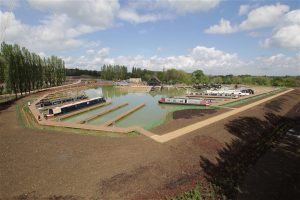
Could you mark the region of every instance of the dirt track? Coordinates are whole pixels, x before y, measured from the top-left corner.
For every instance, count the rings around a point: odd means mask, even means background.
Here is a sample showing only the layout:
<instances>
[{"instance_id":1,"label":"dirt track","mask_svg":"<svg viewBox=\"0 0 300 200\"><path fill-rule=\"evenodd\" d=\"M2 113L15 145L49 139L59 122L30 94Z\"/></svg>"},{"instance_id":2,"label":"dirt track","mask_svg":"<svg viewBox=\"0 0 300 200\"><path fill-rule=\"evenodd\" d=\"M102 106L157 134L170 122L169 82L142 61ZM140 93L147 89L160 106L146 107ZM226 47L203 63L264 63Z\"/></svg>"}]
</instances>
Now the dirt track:
<instances>
[{"instance_id":1,"label":"dirt track","mask_svg":"<svg viewBox=\"0 0 300 200\"><path fill-rule=\"evenodd\" d=\"M288 112L299 102L300 94L298 89L287 94L211 125L163 144L158 143L144 136L121 138L113 138L90 136L26 129L19 126L17 122L15 106L10 107L0 112L0 146L1 150L0 161L0 181L1 185L0 192L0 198L9 199L13 197L43 198L53 198L59 196L65 197L65 199L84 199L88 198L101 199L122 199L161 198L165 196L177 194L192 187L197 180L203 176L203 170L199 164L201 160L200 155L214 162L218 151L222 149L224 145L237 137L225 127L231 120L246 117L251 117L261 120L265 120L265 113L271 113L280 116Z\"/></svg>"}]
</instances>

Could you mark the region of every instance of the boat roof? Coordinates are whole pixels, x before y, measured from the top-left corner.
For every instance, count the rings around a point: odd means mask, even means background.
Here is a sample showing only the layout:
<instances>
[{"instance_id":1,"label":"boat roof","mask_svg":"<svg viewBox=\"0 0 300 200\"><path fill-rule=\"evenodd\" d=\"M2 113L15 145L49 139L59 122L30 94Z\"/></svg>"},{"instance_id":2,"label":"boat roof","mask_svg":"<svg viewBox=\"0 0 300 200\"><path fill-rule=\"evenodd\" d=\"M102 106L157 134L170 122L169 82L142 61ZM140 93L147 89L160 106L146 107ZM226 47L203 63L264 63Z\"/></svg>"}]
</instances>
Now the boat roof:
<instances>
[{"instance_id":1,"label":"boat roof","mask_svg":"<svg viewBox=\"0 0 300 200\"><path fill-rule=\"evenodd\" d=\"M63 105L65 106L59 106L52 109L59 108L63 108L68 107L74 105L76 105L82 103L91 101L97 99L104 98L100 96L98 97L93 98L86 100L84 100L69 104Z\"/></svg>"}]
</instances>

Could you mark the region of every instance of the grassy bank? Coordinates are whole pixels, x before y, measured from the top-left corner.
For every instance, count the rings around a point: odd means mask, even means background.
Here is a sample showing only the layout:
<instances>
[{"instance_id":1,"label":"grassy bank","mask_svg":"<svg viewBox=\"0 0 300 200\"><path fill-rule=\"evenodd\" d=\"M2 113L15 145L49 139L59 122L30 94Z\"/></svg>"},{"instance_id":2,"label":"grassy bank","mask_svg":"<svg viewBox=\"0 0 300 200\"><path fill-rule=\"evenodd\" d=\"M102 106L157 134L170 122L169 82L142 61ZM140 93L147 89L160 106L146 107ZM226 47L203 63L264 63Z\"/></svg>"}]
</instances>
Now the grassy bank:
<instances>
[{"instance_id":1,"label":"grassy bank","mask_svg":"<svg viewBox=\"0 0 300 200\"><path fill-rule=\"evenodd\" d=\"M225 107L223 106L227 107L230 107L237 106L253 102L258 100L264 98L274 95L283 91L287 89L285 88L280 88L280 89L269 92L254 96L250 97L252 96L249 97L234 101L235 102L226 103L219 106Z\"/></svg>"}]
</instances>

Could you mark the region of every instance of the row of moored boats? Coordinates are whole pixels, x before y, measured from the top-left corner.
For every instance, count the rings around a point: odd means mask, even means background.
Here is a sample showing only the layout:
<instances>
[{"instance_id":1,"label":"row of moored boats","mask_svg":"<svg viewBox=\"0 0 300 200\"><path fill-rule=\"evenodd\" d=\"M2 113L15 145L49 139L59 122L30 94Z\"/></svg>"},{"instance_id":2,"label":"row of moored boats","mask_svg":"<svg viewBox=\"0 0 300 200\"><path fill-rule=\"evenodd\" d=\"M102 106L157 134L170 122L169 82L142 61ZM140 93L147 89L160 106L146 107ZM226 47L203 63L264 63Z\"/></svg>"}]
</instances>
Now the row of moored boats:
<instances>
[{"instance_id":1,"label":"row of moored boats","mask_svg":"<svg viewBox=\"0 0 300 200\"><path fill-rule=\"evenodd\" d=\"M213 98L219 98L217 97L228 98L237 98L241 96L247 96L254 93L254 91L250 89L245 89L241 90L208 90L204 93L196 92L187 93L186 97L165 97L161 98L158 102L164 104L169 104L190 105L209 106L211 103ZM90 99L86 99L86 96L79 96L74 99L74 98L63 99L59 99L60 103L71 101L80 100L75 102L68 104L48 109L47 117L52 117L58 115L67 113L76 110L93 105L106 102L106 99L103 97L98 97ZM40 103L40 107L54 105L58 102L51 102L42 100Z\"/></svg>"},{"instance_id":2,"label":"row of moored boats","mask_svg":"<svg viewBox=\"0 0 300 200\"><path fill-rule=\"evenodd\" d=\"M247 96L254 93L255 92L251 89L245 89L243 88L239 90L222 89L220 90L208 90L205 92L193 92L187 93L186 97L179 97L165 98L161 98L158 103L172 104L193 105L205 106L209 106L212 101L211 99L216 98L238 98L242 96Z\"/></svg>"}]
</instances>

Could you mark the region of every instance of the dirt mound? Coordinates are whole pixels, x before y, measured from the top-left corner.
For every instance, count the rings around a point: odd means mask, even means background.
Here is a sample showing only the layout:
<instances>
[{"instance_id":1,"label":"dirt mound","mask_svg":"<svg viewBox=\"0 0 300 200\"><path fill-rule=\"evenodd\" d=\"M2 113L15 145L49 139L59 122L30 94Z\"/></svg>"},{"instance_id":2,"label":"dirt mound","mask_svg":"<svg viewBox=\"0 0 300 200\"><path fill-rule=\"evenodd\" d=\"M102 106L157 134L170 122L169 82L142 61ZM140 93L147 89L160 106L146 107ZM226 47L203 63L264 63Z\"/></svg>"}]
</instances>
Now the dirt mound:
<instances>
[{"instance_id":1,"label":"dirt mound","mask_svg":"<svg viewBox=\"0 0 300 200\"><path fill-rule=\"evenodd\" d=\"M183 110L175 111L173 114L173 119L189 119L195 117L201 117L207 114L213 114L217 112L216 110L210 109L189 109L187 110Z\"/></svg>"}]
</instances>

